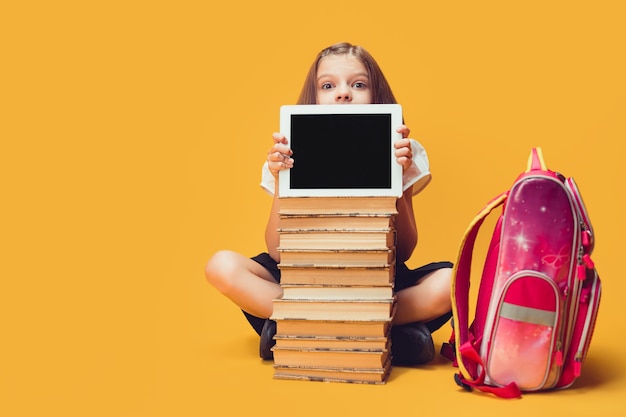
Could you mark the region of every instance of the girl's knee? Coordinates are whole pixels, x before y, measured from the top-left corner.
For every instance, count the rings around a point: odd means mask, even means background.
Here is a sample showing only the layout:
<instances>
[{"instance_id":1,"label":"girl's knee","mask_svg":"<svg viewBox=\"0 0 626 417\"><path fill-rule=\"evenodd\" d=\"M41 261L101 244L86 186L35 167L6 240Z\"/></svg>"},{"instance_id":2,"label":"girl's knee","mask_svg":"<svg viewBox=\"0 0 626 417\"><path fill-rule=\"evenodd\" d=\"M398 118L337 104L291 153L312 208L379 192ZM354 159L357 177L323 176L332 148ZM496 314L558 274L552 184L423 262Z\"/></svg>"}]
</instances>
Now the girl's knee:
<instances>
[{"instance_id":1,"label":"girl's knee","mask_svg":"<svg viewBox=\"0 0 626 417\"><path fill-rule=\"evenodd\" d=\"M229 251L223 250L217 252L210 258L205 267L205 276L208 282L223 292L229 281L228 277L233 274L233 267L235 263L234 254Z\"/></svg>"},{"instance_id":2,"label":"girl's knee","mask_svg":"<svg viewBox=\"0 0 626 417\"><path fill-rule=\"evenodd\" d=\"M439 307L441 314L447 313L451 308L451 298L450 293L452 278L452 274L453 270L450 268L445 268L437 271L433 277L436 284L433 287L433 294L431 294Z\"/></svg>"},{"instance_id":3,"label":"girl's knee","mask_svg":"<svg viewBox=\"0 0 626 417\"><path fill-rule=\"evenodd\" d=\"M440 274L438 278L440 282L440 284L449 296L452 281L453 269L451 268L444 268L439 270Z\"/></svg>"}]
</instances>

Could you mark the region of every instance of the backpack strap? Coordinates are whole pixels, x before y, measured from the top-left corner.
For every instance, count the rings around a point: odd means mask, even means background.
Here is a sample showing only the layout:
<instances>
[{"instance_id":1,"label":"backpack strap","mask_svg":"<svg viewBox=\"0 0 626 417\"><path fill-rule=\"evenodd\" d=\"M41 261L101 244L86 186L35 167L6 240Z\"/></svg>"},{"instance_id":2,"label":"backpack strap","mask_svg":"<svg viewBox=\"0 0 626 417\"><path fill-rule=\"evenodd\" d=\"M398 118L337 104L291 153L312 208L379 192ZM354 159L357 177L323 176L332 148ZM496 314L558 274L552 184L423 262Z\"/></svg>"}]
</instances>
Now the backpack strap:
<instances>
[{"instance_id":1,"label":"backpack strap","mask_svg":"<svg viewBox=\"0 0 626 417\"><path fill-rule=\"evenodd\" d=\"M499 195L488 203L474 218L466 231L462 241L457 261L454 267L451 288L452 307L454 320L455 350L457 364L460 372L454 377L458 384L467 389L476 388L482 391L489 392L504 398L516 398L522 395L515 383L505 387L492 387L484 384L485 374L483 363L477 348L480 341L475 339L470 330L469 324L469 299L470 277L474 245L480 228L484 221L491 212L505 202L508 195L508 191ZM531 159L536 162L541 158L534 159L531 154ZM529 169L532 164L529 160Z\"/></svg>"}]
</instances>

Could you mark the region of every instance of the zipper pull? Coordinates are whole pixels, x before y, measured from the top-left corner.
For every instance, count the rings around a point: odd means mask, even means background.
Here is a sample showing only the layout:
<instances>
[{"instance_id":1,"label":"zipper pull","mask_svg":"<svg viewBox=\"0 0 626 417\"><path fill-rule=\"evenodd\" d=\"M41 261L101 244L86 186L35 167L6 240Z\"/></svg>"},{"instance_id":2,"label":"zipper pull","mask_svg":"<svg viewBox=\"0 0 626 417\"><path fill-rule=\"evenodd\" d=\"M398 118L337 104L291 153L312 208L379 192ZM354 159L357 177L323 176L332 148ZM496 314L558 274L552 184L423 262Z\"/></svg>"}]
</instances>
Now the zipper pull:
<instances>
[{"instance_id":1,"label":"zipper pull","mask_svg":"<svg viewBox=\"0 0 626 417\"><path fill-rule=\"evenodd\" d=\"M576 353L574 365L574 374L576 378L580 377L582 370L582 354L580 351Z\"/></svg>"},{"instance_id":2,"label":"zipper pull","mask_svg":"<svg viewBox=\"0 0 626 417\"><path fill-rule=\"evenodd\" d=\"M577 270L577 276L580 281L585 280L586 276L586 266L584 260L584 255L585 257L583 245L582 247L582 245L578 247L577 264L576 268Z\"/></svg>"},{"instance_id":3,"label":"zipper pull","mask_svg":"<svg viewBox=\"0 0 626 417\"><path fill-rule=\"evenodd\" d=\"M588 269L592 269L596 266L595 265L591 258L589 254L585 254L582 256L582 260L587 267Z\"/></svg>"},{"instance_id":4,"label":"zipper pull","mask_svg":"<svg viewBox=\"0 0 626 417\"><path fill-rule=\"evenodd\" d=\"M557 366L561 367L563 364L563 355L561 349L561 342L558 342L557 345L557 350L555 353L555 359Z\"/></svg>"},{"instance_id":5,"label":"zipper pull","mask_svg":"<svg viewBox=\"0 0 626 417\"><path fill-rule=\"evenodd\" d=\"M589 230L583 230L581 238L582 243L584 247L588 247L589 246L591 242L591 238Z\"/></svg>"}]
</instances>

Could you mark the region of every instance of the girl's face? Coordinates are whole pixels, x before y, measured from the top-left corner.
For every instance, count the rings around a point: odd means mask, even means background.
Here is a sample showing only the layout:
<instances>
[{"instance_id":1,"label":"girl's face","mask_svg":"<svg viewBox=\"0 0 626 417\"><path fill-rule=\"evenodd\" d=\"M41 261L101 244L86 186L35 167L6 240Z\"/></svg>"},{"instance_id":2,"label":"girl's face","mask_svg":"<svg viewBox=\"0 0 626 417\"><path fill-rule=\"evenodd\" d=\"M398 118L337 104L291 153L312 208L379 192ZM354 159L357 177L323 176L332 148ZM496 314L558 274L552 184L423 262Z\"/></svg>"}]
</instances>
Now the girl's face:
<instances>
[{"instance_id":1,"label":"girl's face","mask_svg":"<svg viewBox=\"0 0 626 417\"><path fill-rule=\"evenodd\" d=\"M371 91L368 74L364 65L355 57L351 55L328 55L319 61L317 73L317 84L316 88L317 104L371 104Z\"/></svg>"}]
</instances>

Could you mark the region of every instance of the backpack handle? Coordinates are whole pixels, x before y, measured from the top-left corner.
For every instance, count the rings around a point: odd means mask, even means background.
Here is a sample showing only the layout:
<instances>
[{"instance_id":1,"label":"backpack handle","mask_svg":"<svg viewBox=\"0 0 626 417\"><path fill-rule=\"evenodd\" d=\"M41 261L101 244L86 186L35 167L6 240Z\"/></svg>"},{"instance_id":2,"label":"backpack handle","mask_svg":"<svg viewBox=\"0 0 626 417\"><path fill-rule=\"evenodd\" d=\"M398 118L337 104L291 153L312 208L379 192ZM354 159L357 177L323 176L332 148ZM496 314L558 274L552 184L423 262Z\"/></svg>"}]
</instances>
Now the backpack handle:
<instances>
[{"instance_id":1,"label":"backpack handle","mask_svg":"<svg viewBox=\"0 0 626 417\"><path fill-rule=\"evenodd\" d=\"M529 156L526 172L537 170L547 171L548 170L543 157L542 151L540 147L535 147L537 148L532 148L531 152Z\"/></svg>"}]
</instances>

